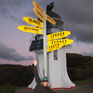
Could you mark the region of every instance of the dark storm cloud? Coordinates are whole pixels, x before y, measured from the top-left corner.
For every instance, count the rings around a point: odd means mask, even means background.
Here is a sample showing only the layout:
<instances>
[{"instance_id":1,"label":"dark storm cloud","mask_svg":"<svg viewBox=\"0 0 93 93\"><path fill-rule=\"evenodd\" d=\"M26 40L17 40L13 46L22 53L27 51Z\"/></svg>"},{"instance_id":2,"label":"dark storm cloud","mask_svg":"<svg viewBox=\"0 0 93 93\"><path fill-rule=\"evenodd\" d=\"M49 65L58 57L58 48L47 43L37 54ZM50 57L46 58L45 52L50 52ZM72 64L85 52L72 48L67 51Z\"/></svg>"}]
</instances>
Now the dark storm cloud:
<instances>
[{"instance_id":1,"label":"dark storm cloud","mask_svg":"<svg viewBox=\"0 0 93 93\"><path fill-rule=\"evenodd\" d=\"M55 3L55 7L54 7L53 11L57 13L61 16L64 21L64 30L69 30L73 33L70 35L74 37L79 41L90 43L93 43L93 36L92 38L93 34L93 0L36 0L40 5L41 7L45 9L47 4L52 3L50 2L54 2ZM7 17L9 18L9 17L14 20L17 20L16 16L12 14L10 14L10 10L12 9L17 10L19 11L22 6L25 5L26 7L26 3L31 3L32 6L32 0L0 0L0 13L1 13ZM31 10L32 11L28 10L24 12L24 16L29 16L34 17L34 16L36 17L34 12Z\"/></svg>"},{"instance_id":2,"label":"dark storm cloud","mask_svg":"<svg viewBox=\"0 0 93 93\"><path fill-rule=\"evenodd\" d=\"M6 17L13 20L18 22L18 18L16 17L16 13L21 13L22 12L22 9L20 8L24 7L22 6L28 3L31 3L31 0L0 0L0 14L1 14ZM21 12L20 11L21 9Z\"/></svg>"},{"instance_id":3,"label":"dark storm cloud","mask_svg":"<svg viewBox=\"0 0 93 93\"><path fill-rule=\"evenodd\" d=\"M14 7L19 8L24 4L25 4L30 1L32 0L0 0L0 7L3 7L8 6L14 8Z\"/></svg>"},{"instance_id":4,"label":"dark storm cloud","mask_svg":"<svg viewBox=\"0 0 93 93\"><path fill-rule=\"evenodd\" d=\"M33 57L29 56L30 57L26 57L19 55L20 54L16 52L16 50L8 47L1 42L0 43L0 58L2 59L14 61L18 62L21 61L29 60L33 60Z\"/></svg>"},{"instance_id":5,"label":"dark storm cloud","mask_svg":"<svg viewBox=\"0 0 93 93\"><path fill-rule=\"evenodd\" d=\"M53 1L55 3L55 7L54 7L53 11L57 13L63 18L64 22L64 28L65 30L69 30L71 31L73 36L79 41L90 43L93 43L93 0L47 0L48 1L47 4L51 3ZM39 4L43 5L44 8L44 3L46 3L46 0L44 0Z\"/></svg>"},{"instance_id":6,"label":"dark storm cloud","mask_svg":"<svg viewBox=\"0 0 93 93\"><path fill-rule=\"evenodd\" d=\"M93 10L93 6L92 3L93 5L93 0L62 0L62 1L60 0L60 4L59 2L57 2L57 6L59 5L61 7L57 8L56 6L56 9L54 10L58 11L59 8L59 12L62 16L63 14L64 22L66 19L66 24L70 26L65 26L65 30L67 27L67 29L72 31L73 36L75 36L77 40L84 42L91 43L93 43L93 28L92 30L93 24L93 13L92 8Z\"/></svg>"}]
</instances>

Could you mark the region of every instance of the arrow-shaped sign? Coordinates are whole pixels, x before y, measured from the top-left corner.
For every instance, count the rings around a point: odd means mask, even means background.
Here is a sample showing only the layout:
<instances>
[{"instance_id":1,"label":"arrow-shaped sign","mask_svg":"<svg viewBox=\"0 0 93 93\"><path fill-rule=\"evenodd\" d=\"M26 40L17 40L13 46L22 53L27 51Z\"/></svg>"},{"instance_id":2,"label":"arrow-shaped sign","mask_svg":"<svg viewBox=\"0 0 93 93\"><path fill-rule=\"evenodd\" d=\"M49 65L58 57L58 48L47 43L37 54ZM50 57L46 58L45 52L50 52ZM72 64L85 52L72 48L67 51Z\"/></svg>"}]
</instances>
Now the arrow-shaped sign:
<instances>
[{"instance_id":1,"label":"arrow-shaped sign","mask_svg":"<svg viewBox=\"0 0 93 93\"><path fill-rule=\"evenodd\" d=\"M57 50L63 47L64 46L63 43L58 43L54 44L48 45L47 50L47 52L49 52Z\"/></svg>"},{"instance_id":2,"label":"arrow-shaped sign","mask_svg":"<svg viewBox=\"0 0 93 93\"><path fill-rule=\"evenodd\" d=\"M33 5L36 7L33 9L36 15L43 21L44 21L44 11L37 2L33 1ZM46 20L50 22L50 23L55 25L56 23L54 19L48 15L46 13Z\"/></svg>"},{"instance_id":3,"label":"arrow-shaped sign","mask_svg":"<svg viewBox=\"0 0 93 93\"><path fill-rule=\"evenodd\" d=\"M44 16L44 11L36 1L33 1L33 4L36 9L39 9L37 10L41 13L40 14Z\"/></svg>"},{"instance_id":4,"label":"arrow-shaped sign","mask_svg":"<svg viewBox=\"0 0 93 93\"><path fill-rule=\"evenodd\" d=\"M73 40L71 39L62 39L58 40L48 41L48 45L58 44L69 45L73 43Z\"/></svg>"},{"instance_id":5,"label":"arrow-shaped sign","mask_svg":"<svg viewBox=\"0 0 93 93\"><path fill-rule=\"evenodd\" d=\"M43 23L35 19L28 17L23 17L23 20L29 24L42 28L43 28Z\"/></svg>"},{"instance_id":6,"label":"arrow-shaped sign","mask_svg":"<svg viewBox=\"0 0 93 93\"><path fill-rule=\"evenodd\" d=\"M66 45L69 45L73 43L73 40L69 39L60 39L62 40L58 40L48 41L47 53L48 52L49 52L60 49L61 48Z\"/></svg>"},{"instance_id":7,"label":"arrow-shaped sign","mask_svg":"<svg viewBox=\"0 0 93 93\"><path fill-rule=\"evenodd\" d=\"M22 25L23 26L18 26L18 29L24 32L32 33L39 34L43 34L42 31L42 29L34 27L33 27Z\"/></svg>"},{"instance_id":8,"label":"arrow-shaped sign","mask_svg":"<svg viewBox=\"0 0 93 93\"><path fill-rule=\"evenodd\" d=\"M48 15L46 13L46 20L48 21L52 24L56 25L56 23L54 19Z\"/></svg>"},{"instance_id":9,"label":"arrow-shaped sign","mask_svg":"<svg viewBox=\"0 0 93 93\"><path fill-rule=\"evenodd\" d=\"M63 31L59 32L51 34L48 35L48 42L50 40L63 38L66 37L71 34L70 31Z\"/></svg>"},{"instance_id":10,"label":"arrow-shaped sign","mask_svg":"<svg viewBox=\"0 0 93 93\"><path fill-rule=\"evenodd\" d=\"M38 16L42 21L43 23L44 21L44 16L35 8L33 8L34 11L37 17Z\"/></svg>"}]
</instances>

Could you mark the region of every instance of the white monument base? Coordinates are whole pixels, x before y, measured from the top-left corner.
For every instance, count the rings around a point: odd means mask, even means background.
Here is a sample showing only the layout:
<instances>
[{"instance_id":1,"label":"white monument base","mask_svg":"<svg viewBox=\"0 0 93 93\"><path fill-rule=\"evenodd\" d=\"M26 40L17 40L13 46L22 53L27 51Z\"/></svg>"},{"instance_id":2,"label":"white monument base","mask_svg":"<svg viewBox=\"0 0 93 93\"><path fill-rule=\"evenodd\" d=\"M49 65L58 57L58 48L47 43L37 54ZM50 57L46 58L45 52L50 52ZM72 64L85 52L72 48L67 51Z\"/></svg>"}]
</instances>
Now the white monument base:
<instances>
[{"instance_id":1,"label":"white monument base","mask_svg":"<svg viewBox=\"0 0 93 93\"><path fill-rule=\"evenodd\" d=\"M67 72L67 68L66 57L66 52L65 52L67 48L65 47L64 47L59 50L57 50L57 55L56 53L57 58L55 61L54 56L54 51L49 53L48 54L48 77L51 89L69 89L73 87L75 87L75 85L70 79ZM38 72L41 79L43 78L44 72L43 74L44 68L43 70L44 65L43 62L44 64L43 59L44 61L43 56L43 52L39 53L36 53L37 60L39 61L38 68ZM32 83L28 86L28 88L33 89L34 89L36 85L35 78Z\"/></svg>"}]
</instances>

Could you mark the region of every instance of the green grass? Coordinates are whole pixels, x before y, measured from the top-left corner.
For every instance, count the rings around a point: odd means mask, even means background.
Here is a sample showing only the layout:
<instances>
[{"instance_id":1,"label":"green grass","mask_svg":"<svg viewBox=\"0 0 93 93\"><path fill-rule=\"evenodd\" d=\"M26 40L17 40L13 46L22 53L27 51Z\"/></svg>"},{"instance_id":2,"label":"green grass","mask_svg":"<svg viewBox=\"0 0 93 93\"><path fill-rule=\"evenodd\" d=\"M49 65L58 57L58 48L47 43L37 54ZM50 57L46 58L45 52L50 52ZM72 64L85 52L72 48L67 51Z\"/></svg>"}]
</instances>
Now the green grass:
<instances>
[{"instance_id":1,"label":"green grass","mask_svg":"<svg viewBox=\"0 0 93 93\"><path fill-rule=\"evenodd\" d=\"M15 93L15 87L14 87L9 84L8 84L4 86L0 86L0 93Z\"/></svg>"},{"instance_id":2,"label":"green grass","mask_svg":"<svg viewBox=\"0 0 93 93\"><path fill-rule=\"evenodd\" d=\"M93 79L88 79L88 80L76 81L73 83L78 84L91 84L92 83L93 85Z\"/></svg>"}]
</instances>

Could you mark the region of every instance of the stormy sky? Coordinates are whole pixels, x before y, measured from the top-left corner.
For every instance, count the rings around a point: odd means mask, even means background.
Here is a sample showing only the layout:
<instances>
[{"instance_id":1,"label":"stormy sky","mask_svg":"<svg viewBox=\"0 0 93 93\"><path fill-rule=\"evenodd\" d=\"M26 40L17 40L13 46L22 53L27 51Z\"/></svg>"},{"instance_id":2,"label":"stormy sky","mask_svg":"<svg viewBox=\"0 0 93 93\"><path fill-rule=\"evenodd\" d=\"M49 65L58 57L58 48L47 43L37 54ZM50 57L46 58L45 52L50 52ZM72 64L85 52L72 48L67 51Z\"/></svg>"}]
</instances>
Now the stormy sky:
<instances>
[{"instance_id":1,"label":"stormy sky","mask_svg":"<svg viewBox=\"0 0 93 93\"><path fill-rule=\"evenodd\" d=\"M29 47L31 42L34 38L35 34L27 33L17 30L17 26L22 25L28 25L27 23L22 20L23 16L26 16L37 19L37 17L34 12L33 9L34 6L33 6L32 2L33 0L0 0L0 60L0 64L4 64L6 63L10 64L14 63L14 64L18 63L26 65L27 64L32 64L33 59L35 58L35 54L30 52L29 51ZM72 46L67 52L77 53L85 55L93 56L93 18L93 0L34 0L37 1L43 9L46 9L46 5L52 2L54 2L55 6L53 10L55 12L59 14L64 22L64 30L68 30L71 31L71 35L69 37L74 40L74 44L73 42Z\"/></svg>"}]
</instances>

